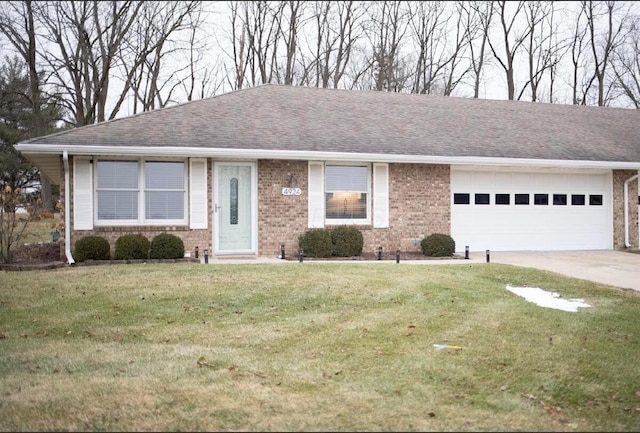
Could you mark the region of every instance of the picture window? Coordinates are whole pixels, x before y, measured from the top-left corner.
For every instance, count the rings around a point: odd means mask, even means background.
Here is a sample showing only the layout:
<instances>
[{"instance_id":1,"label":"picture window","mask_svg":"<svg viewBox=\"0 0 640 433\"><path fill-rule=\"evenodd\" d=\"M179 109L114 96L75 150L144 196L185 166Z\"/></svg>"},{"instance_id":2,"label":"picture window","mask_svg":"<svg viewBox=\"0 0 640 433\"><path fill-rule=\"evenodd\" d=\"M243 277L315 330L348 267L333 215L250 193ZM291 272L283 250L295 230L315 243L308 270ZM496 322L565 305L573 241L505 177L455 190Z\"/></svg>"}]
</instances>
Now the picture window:
<instances>
[{"instance_id":1,"label":"picture window","mask_svg":"<svg viewBox=\"0 0 640 433\"><path fill-rule=\"evenodd\" d=\"M182 161L148 161L140 158L139 160L97 160L96 165L96 196L95 200L96 212L96 223L101 224L184 224L186 219L186 164Z\"/></svg>"},{"instance_id":2,"label":"picture window","mask_svg":"<svg viewBox=\"0 0 640 433\"><path fill-rule=\"evenodd\" d=\"M368 221L369 203L369 166L360 166L326 165L326 172L325 197L326 215L326 219L331 220L333 224L337 221L350 222L360 222L365 223Z\"/></svg>"}]
</instances>

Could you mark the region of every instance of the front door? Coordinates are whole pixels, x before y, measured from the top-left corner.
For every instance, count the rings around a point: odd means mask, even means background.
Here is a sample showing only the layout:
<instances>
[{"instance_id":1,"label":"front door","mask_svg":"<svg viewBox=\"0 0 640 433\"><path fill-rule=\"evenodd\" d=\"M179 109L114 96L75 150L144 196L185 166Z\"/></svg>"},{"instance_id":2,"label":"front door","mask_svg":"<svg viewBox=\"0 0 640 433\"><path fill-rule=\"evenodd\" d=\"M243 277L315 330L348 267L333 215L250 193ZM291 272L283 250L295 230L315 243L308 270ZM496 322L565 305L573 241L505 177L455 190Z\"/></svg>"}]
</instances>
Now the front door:
<instances>
[{"instance_id":1,"label":"front door","mask_svg":"<svg viewBox=\"0 0 640 433\"><path fill-rule=\"evenodd\" d=\"M213 209L214 233L215 254L256 254L256 194L255 163L233 162L215 162L214 173L214 204Z\"/></svg>"}]
</instances>

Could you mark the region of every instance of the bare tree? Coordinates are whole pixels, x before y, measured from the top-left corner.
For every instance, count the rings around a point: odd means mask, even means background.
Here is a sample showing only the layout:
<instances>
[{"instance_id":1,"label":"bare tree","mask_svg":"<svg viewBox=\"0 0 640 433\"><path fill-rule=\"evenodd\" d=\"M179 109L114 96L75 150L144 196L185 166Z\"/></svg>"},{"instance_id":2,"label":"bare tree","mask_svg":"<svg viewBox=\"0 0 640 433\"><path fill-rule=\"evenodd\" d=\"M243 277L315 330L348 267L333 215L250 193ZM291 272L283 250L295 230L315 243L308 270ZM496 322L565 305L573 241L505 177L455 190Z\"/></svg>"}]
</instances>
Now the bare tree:
<instances>
[{"instance_id":1,"label":"bare tree","mask_svg":"<svg viewBox=\"0 0 640 433\"><path fill-rule=\"evenodd\" d=\"M446 3L437 1L410 3L409 22L409 27L418 52L418 58L415 64L414 80L411 93L424 94L433 93L432 86L449 61L446 56L447 22L451 16L446 15Z\"/></svg>"},{"instance_id":2,"label":"bare tree","mask_svg":"<svg viewBox=\"0 0 640 433\"><path fill-rule=\"evenodd\" d=\"M302 24L303 2L291 0L282 3L281 9L283 13L286 8L288 13L288 21L283 22L282 18L286 18L287 16L278 14L274 17L278 23L280 36L281 36L285 46L286 62L282 72L278 71L279 78L277 82L282 82L286 85L293 85L295 62L295 57L298 50L298 33Z\"/></svg>"},{"instance_id":3,"label":"bare tree","mask_svg":"<svg viewBox=\"0 0 640 433\"><path fill-rule=\"evenodd\" d=\"M493 15L494 15L494 2L490 0L488 1L460 1L458 4L458 10L463 20L463 24L466 32L466 39L469 45L469 51L471 67L471 71L473 75L473 97L478 99L483 69L487 60L486 57L486 48Z\"/></svg>"},{"instance_id":4,"label":"bare tree","mask_svg":"<svg viewBox=\"0 0 640 433\"><path fill-rule=\"evenodd\" d=\"M584 8L580 8L576 17L571 17L575 23L569 43L571 54L572 71L571 76L572 104L577 105L581 105L586 103L585 99L586 93L581 85L582 72L586 66L585 56L587 28L584 20L585 14Z\"/></svg>"},{"instance_id":5,"label":"bare tree","mask_svg":"<svg viewBox=\"0 0 640 433\"><path fill-rule=\"evenodd\" d=\"M515 100L515 57L519 50L531 31L529 26L519 30L515 27L516 23L520 18L520 14L523 13L526 2L520 1L511 3L505 0L500 0L496 2L497 4L497 11L500 24L500 34L504 55L504 59L499 53L498 37L488 39L489 45L494 57L498 62L504 71L506 75L508 99ZM514 13L508 18L507 5L514 5L515 9Z\"/></svg>"},{"instance_id":6,"label":"bare tree","mask_svg":"<svg viewBox=\"0 0 640 433\"><path fill-rule=\"evenodd\" d=\"M472 65L468 64L467 66L463 66L464 57L469 46L470 48L470 39L471 35L467 32L466 18L463 12L464 10L461 3L456 3L455 20L455 41L449 51L449 56L445 72L444 95L449 97L455 89L473 69ZM460 67L462 64L462 70Z\"/></svg>"},{"instance_id":7,"label":"bare tree","mask_svg":"<svg viewBox=\"0 0 640 433\"><path fill-rule=\"evenodd\" d=\"M336 2L329 0L315 1L312 12L315 32L312 39L313 47L307 50L314 55L311 59L301 55L301 59L303 63L303 83L313 81L313 85L325 88L329 87L338 88L345 74L356 44L362 36L361 20L367 10L367 4L357 4L352 0ZM314 74L311 80L310 74Z\"/></svg>"},{"instance_id":8,"label":"bare tree","mask_svg":"<svg viewBox=\"0 0 640 433\"><path fill-rule=\"evenodd\" d=\"M372 51L372 55L369 61L371 66L372 80L371 86L373 90L399 92L405 88L408 77L405 61L400 56L403 39L408 27L408 13L403 2L399 1L385 1L373 5L367 30Z\"/></svg>"},{"instance_id":9,"label":"bare tree","mask_svg":"<svg viewBox=\"0 0 640 433\"><path fill-rule=\"evenodd\" d=\"M526 4L525 13L529 33L524 47L528 58L528 79L522 87L517 99L520 100L527 88L530 88L531 101L536 102L538 99L538 89L546 71L550 70L558 61L558 57L560 49L555 38L557 31L554 27L554 5L552 2L538 0L534 1L530 1Z\"/></svg>"},{"instance_id":10,"label":"bare tree","mask_svg":"<svg viewBox=\"0 0 640 433\"><path fill-rule=\"evenodd\" d=\"M614 86L621 90L622 95L628 99L636 109L640 109L640 17L636 17L630 31L628 43L616 51L612 64L615 76Z\"/></svg>"},{"instance_id":11,"label":"bare tree","mask_svg":"<svg viewBox=\"0 0 640 433\"><path fill-rule=\"evenodd\" d=\"M57 82L58 88L68 97L67 108L74 114L75 124L79 126L104 121L111 74L121 44L130 34L130 29L136 21L142 2L128 1L120 3L116 1L104 2L86 0L82 2L56 2L44 4L41 10L40 19L45 28L47 40L56 48L42 53Z\"/></svg>"},{"instance_id":12,"label":"bare tree","mask_svg":"<svg viewBox=\"0 0 640 433\"><path fill-rule=\"evenodd\" d=\"M227 73L227 78L231 85L232 89L239 90L243 88L245 81L245 76L249 62L249 57L250 49L248 46L248 25L242 20L245 13L246 3L242 2L232 1L230 5L231 33L231 41L233 68L233 74ZM231 83L229 76L231 74L234 78Z\"/></svg>"},{"instance_id":13,"label":"bare tree","mask_svg":"<svg viewBox=\"0 0 640 433\"><path fill-rule=\"evenodd\" d=\"M187 102L196 99L201 99L214 94L219 90L223 83L219 78L220 63L216 62L212 67L207 67L204 60L206 54L210 48L208 41L208 37L201 35L200 29L206 26L206 19L199 3L184 17L187 21L187 30L189 35L185 49L188 60L189 73L184 80L180 80L179 84L183 87Z\"/></svg>"},{"instance_id":14,"label":"bare tree","mask_svg":"<svg viewBox=\"0 0 640 433\"><path fill-rule=\"evenodd\" d=\"M597 102L598 106L603 106L606 104L605 95L605 85L607 69L610 64L613 53L620 45L624 38L625 25L628 18L628 11L624 6L617 2L613 1L595 2L592 0L582 0L582 6L585 14L592 57L593 76L591 80L597 80ZM598 22L600 17L604 17L606 23L604 32L599 34L598 29Z\"/></svg>"},{"instance_id":15,"label":"bare tree","mask_svg":"<svg viewBox=\"0 0 640 433\"><path fill-rule=\"evenodd\" d=\"M196 84L196 68L198 68L198 59L203 57L204 47L199 47L198 29L202 24L201 2L196 1L184 2L145 2L139 14L138 22L127 43L122 46L120 65L126 78L116 104L116 108L127 98L129 91L133 92L134 103L133 112L146 111L165 106L170 102L175 102L173 95L177 88L183 88L185 100L192 100ZM186 34L184 41L175 36L181 32ZM181 54L186 54L180 62ZM112 117L118 112L114 109ZM177 63L178 67L173 66Z\"/></svg>"},{"instance_id":16,"label":"bare tree","mask_svg":"<svg viewBox=\"0 0 640 433\"><path fill-rule=\"evenodd\" d=\"M277 70L277 58L279 38L280 36L278 18L282 13L284 3L279 3L273 8L267 1L259 0L255 2L249 2L249 7L246 8L246 20L245 25L247 25L251 52L250 61L252 76L252 85L271 83ZM252 21L249 20L250 17L249 12L251 12ZM257 73L260 77L255 77Z\"/></svg>"}]
</instances>

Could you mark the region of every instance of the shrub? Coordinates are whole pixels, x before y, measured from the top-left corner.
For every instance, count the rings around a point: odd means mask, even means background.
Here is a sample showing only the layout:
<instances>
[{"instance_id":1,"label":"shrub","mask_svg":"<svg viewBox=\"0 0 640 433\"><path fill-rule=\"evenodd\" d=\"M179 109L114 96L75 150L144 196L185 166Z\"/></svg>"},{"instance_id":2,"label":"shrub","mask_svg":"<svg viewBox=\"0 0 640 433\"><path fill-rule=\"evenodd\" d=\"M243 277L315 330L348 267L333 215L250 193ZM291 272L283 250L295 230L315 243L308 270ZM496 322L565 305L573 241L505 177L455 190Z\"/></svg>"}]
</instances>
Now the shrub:
<instances>
[{"instance_id":1,"label":"shrub","mask_svg":"<svg viewBox=\"0 0 640 433\"><path fill-rule=\"evenodd\" d=\"M362 233L354 227L342 226L331 230L332 250L333 256L344 257L358 256L362 253L364 242Z\"/></svg>"},{"instance_id":2,"label":"shrub","mask_svg":"<svg viewBox=\"0 0 640 433\"><path fill-rule=\"evenodd\" d=\"M162 233L154 237L151 242L151 246L150 257L154 259L176 259L184 257L185 250L183 240L173 234Z\"/></svg>"},{"instance_id":3,"label":"shrub","mask_svg":"<svg viewBox=\"0 0 640 433\"><path fill-rule=\"evenodd\" d=\"M105 238L98 236L88 236L78 240L75 244L73 256L76 261L81 262L88 260L110 260L110 247L109 243Z\"/></svg>"},{"instance_id":4,"label":"shrub","mask_svg":"<svg viewBox=\"0 0 640 433\"><path fill-rule=\"evenodd\" d=\"M455 251L455 241L448 234L434 233L421 240L421 248L423 253L428 256L435 257L445 257L452 256Z\"/></svg>"},{"instance_id":5,"label":"shrub","mask_svg":"<svg viewBox=\"0 0 640 433\"><path fill-rule=\"evenodd\" d=\"M323 258L330 257L333 249L331 235L330 231L326 229L312 229L299 236L299 248L303 250L303 254L308 257Z\"/></svg>"},{"instance_id":6,"label":"shrub","mask_svg":"<svg viewBox=\"0 0 640 433\"><path fill-rule=\"evenodd\" d=\"M119 237L116 241L115 246L115 259L121 260L132 259L147 259L149 256L150 243L148 239L141 234L128 234Z\"/></svg>"}]
</instances>

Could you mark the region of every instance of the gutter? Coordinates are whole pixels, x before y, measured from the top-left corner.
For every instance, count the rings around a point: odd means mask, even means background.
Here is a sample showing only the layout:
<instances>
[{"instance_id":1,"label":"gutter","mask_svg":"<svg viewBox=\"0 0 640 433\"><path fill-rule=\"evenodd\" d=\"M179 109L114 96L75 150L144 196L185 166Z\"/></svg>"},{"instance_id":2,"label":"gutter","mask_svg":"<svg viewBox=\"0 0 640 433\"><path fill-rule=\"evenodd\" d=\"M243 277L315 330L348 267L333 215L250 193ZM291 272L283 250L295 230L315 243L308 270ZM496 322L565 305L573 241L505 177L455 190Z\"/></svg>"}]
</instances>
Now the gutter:
<instances>
[{"instance_id":1,"label":"gutter","mask_svg":"<svg viewBox=\"0 0 640 433\"><path fill-rule=\"evenodd\" d=\"M473 167L478 165L497 166L529 167L533 168L548 167L583 169L619 169L640 170L640 162L612 161L543 159L499 157L457 156L444 156L377 153L338 152L330 151L255 149L240 149L166 146L159 147L143 146L101 146L23 143L13 146L23 154L52 155L66 151L78 155L92 155L145 156L149 155L171 157L196 157L250 159L304 160L356 162L387 163L411 163L444 164Z\"/></svg>"},{"instance_id":2,"label":"gutter","mask_svg":"<svg viewBox=\"0 0 640 433\"><path fill-rule=\"evenodd\" d=\"M631 246L629 239L629 183L637 179L640 176L637 174L627 179L624 183L624 228L625 232L624 243L626 248L630 248Z\"/></svg>"},{"instance_id":3,"label":"gutter","mask_svg":"<svg viewBox=\"0 0 640 433\"><path fill-rule=\"evenodd\" d=\"M65 222L65 252L68 264L73 266L75 263L71 253L71 236L70 213L70 178L68 156L68 151L64 150L63 153L63 158L65 182L64 208Z\"/></svg>"}]
</instances>

